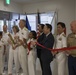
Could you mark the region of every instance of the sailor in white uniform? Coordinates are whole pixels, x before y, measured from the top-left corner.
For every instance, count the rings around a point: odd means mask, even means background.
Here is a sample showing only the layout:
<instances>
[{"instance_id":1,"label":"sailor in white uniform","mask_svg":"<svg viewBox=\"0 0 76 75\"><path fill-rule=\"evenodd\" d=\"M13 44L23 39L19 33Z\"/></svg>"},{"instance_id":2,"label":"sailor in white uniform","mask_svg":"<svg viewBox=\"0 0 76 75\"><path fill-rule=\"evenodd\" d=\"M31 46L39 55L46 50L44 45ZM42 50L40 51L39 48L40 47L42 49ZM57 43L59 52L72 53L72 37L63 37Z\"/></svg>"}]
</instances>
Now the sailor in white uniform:
<instances>
[{"instance_id":1,"label":"sailor in white uniform","mask_svg":"<svg viewBox=\"0 0 76 75\"><path fill-rule=\"evenodd\" d=\"M66 36L64 32L65 30L65 24L61 22L60 21L57 25L57 28L58 34L56 38L56 47L55 48L57 49L67 47L67 45ZM67 62L67 58L66 51L57 51L56 58L58 66L58 75L67 75L66 72L67 74L66 70L67 72L66 66Z\"/></svg>"},{"instance_id":2,"label":"sailor in white uniform","mask_svg":"<svg viewBox=\"0 0 76 75\"><path fill-rule=\"evenodd\" d=\"M29 31L25 26L26 22L25 20L20 20L19 25L19 26L21 30L19 32L19 45L18 56L21 67L23 71L23 75L28 75L28 62L27 49L26 45L28 37Z\"/></svg>"},{"instance_id":3,"label":"sailor in white uniform","mask_svg":"<svg viewBox=\"0 0 76 75\"><path fill-rule=\"evenodd\" d=\"M4 41L5 47L5 55L3 56L4 60L4 66L6 70L8 66L9 53L9 46L8 41L9 35L8 37L9 32L7 30L7 25L4 25L3 28L3 35L2 40ZM6 63L5 64L5 62L6 62Z\"/></svg>"},{"instance_id":4,"label":"sailor in white uniform","mask_svg":"<svg viewBox=\"0 0 76 75\"><path fill-rule=\"evenodd\" d=\"M36 57L37 59L36 50L36 46L32 43L36 42L36 32L35 31L31 31L29 34L29 40L27 42L29 52L28 55L28 67L29 75L36 75Z\"/></svg>"},{"instance_id":5,"label":"sailor in white uniform","mask_svg":"<svg viewBox=\"0 0 76 75\"><path fill-rule=\"evenodd\" d=\"M13 34L10 34L12 36L12 40L11 37L9 36L9 44L10 44L10 48L9 49L8 73L9 75L12 75L12 71L13 69L12 69L13 68L13 60L15 64L16 74L18 74L19 70L18 50L19 50L19 47L17 47L17 42L18 41L16 37L18 37L19 35L18 35L19 29L18 26L13 26L13 31L14 33ZM13 38L13 41L12 41ZM15 41L13 42L13 41Z\"/></svg>"}]
</instances>

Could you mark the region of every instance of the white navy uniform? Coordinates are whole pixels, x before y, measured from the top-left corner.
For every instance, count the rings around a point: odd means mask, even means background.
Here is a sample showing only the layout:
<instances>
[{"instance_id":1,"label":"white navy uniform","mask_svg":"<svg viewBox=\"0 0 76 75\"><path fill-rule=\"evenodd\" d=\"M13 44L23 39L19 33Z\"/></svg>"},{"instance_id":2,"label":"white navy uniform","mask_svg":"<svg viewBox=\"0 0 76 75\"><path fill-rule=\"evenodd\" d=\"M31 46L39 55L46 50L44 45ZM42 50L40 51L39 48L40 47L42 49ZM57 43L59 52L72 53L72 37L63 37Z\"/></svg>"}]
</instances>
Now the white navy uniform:
<instances>
[{"instance_id":1,"label":"white navy uniform","mask_svg":"<svg viewBox=\"0 0 76 75\"><path fill-rule=\"evenodd\" d=\"M58 75L66 75L66 70L67 58L65 51L58 51L58 54L56 54L56 58L58 66ZM65 34L63 33L65 32L61 33L60 35L57 35L56 42L56 49L67 47L67 43Z\"/></svg>"},{"instance_id":2,"label":"white navy uniform","mask_svg":"<svg viewBox=\"0 0 76 75\"><path fill-rule=\"evenodd\" d=\"M19 47L16 47L16 49L13 49L11 44L9 50L9 54L8 67L8 74L12 74L13 63L13 59L14 60L16 71L17 74L19 71L19 64L18 55L18 51ZM13 37L18 36L18 33L14 34L11 34L11 35L15 42L18 40ZM11 41L10 37L9 40Z\"/></svg>"},{"instance_id":3,"label":"white navy uniform","mask_svg":"<svg viewBox=\"0 0 76 75\"><path fill-rule=\"evenodd\" d=\"M28 75L28 61L27 52L27 48L24 48L21 44L19 47L18 54L19 62L23 71L23 75ZM25 27L19 31L19 39L23 41L23 38L25 38L27 42L29 32L27 28Z\"/></svg>"},{"instance_id":4,"label":"white navy uniform","mask_svg":"<svg viewBox=\"0 0 76 75\"><path fill-rule=\"evenodd\" d=\"M29 39L27 42L28 45L30 43L30 51L28 55L28 67L29 75L36 75L36 60L37 56L36 51L36 47L31 44L30 42L35 42L37 41L35 40L32 38L33 39Z\"/></svg>"},{"instance_id":5,"label":"white navy uniform","mask_svg":"<svg viewBox=\"0 0 76 75\"><path fill-rule=\"evenodd\" d=\"M6 66L6 68L7 68L9 56L9 46L8 41L9 35L8 37L9 32L5 33L6 32L3 32L3 36L2 39L4 43L6 48L4 58L4 66ZM6 63L5 65L5 61L6 59Z\"/></svg>"},{"instance_id":6,"label":"white navy uniform","mask_svg":"<svg viewBox=\"0 0 76 75\"><path fill-rule=\"evenodd\" d=\"M3 72L3 66L4 68L3 64L4 66L3 62L3 58L4 48L4 44L0 39L0 74L4 73Z\"/></svg>"}]
</instances>

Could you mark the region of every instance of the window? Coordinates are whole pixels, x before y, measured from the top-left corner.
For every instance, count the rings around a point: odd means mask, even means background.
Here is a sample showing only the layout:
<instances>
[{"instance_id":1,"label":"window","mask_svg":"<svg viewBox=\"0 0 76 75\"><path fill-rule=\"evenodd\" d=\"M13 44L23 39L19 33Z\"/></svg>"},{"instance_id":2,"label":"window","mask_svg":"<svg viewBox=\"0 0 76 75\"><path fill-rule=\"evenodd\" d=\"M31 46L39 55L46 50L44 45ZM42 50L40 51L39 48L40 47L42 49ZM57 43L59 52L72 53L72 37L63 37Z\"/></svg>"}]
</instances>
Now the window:
<instances>
[{"instance_id":1,"label":"window","mask_svg":"<svg viewBox=\"0 0 76 75\"><path fill-rule=\"evenodd\" d=\"M0 20L0 31L3 31L3 25L7 25L8 27L8 21L6 20Z\"/></svg>"},{"instance_id":2,"label":"window","mask_svg":"<svg viewBox=\"0 0 76 75\"><path fill-rule=\"evenodd\" d=\"M26 21L26 15L22 14L18 15L20 14L13 13L12 16L12 20L10 21L5 20L5 22L3 20L0 20L0 31L4 30L3 29L4 22L5 24L6 23L7 26L8 24L8 30L11 31L13 25L18 25L19 28L19 22L20 20L18 19L25 19ZM54 33L55 27L55 23L56 25L54 15L56 13L52 12L48 12L50 13L41 13L40 16L40 21L42 24L46 24L47 23L52 24L53 30L52 28L52 33ZM37 14L28 14L27 16L29 23L31 27L31 30L33 30L37 31Z\"/></svg>"},{"instance_id":3,"label":"window","mask_svg":"<svg viewBox=\"0 0 76 75\"><path fill-rule=\"evenodd\" d=\"M33 15L27 15L29 23L31 27L31 30L35 30L36 32L36 14L31 14Z\"/></svg>"},{"instance_id":4,"label":"window","mask_svg":"<svg viewBox=\"0 0 76 75\"><path fill-rule=\"evenodd\" d=\"M0 20L0 31L3 31L3 27L4 23L3 20Z\"/></svg>"},{"instance_id":5,"label":"window","mask_svg":"<svg viewBox=\"0 0 76 75\"><path fill-rule=\"evenodd\" d=\"M20 19L26 19L26 15L22 14L20 14Z\"/></svg>"},{"instance_id":6,"label":"window","mask_svg":"<svg viewBox=\"0 0 76 75\"><path fill-rule=\"evenodd\" d=\"M51 24L51 22L53 18L52 14L49 13L45 13L40 15L41 23L46 24L47 23Z\"/></svg>"},{"instance_id":7,"label":"window","mask_svg":"<svg viewBox=\"0 0 76 75\"><path fill-rule=\"evenodd\" d=\"M46 24L47 23L51 24L52 23L53 30L52 31L54 34L54 24L53 26L54 22L53 24L52 21L54 16L54 12L52 13L44 13L40 14L40 20L42 24ZM29 14L31 15L27 15L29 23L31 27L31 30L35 30L36 32L37 27L36 29L37 19L37 14Z\"/></svg>"},{"instance_id":8,"label":"window","mask_svg":"<svg viewBox=\"0 0 76 75\"><path fill-rule=\"evenodd\" d=\"M44 24L46 24L47 23L52 25L52 33L54 33L54 23L51 21L53 21L54 13L42 13L44 14L40 14L41 23Z\"/></svg>"}]
</instances>

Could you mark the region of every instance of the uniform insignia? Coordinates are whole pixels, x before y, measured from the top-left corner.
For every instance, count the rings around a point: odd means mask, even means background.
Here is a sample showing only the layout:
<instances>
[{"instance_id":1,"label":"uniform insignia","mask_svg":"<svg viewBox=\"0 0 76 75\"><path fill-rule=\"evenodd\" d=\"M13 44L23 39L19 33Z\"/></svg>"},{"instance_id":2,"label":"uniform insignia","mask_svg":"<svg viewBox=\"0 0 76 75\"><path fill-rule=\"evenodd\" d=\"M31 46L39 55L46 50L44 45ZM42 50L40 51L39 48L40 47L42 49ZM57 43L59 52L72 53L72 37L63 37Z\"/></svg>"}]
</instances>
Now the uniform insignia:
<instances>
[{"instance_id":1,"label":"uniform insignia","mask_svg":"<svg viewBox=\"0 0 76 75\"><path fill-rule=\"evenodd\" d=\"M24 35L24 33L21 34Z\"/></svg>"},{"instance_id":2,"label":"uniform insignia","mask_svg":"<svg viewBox=\"0 0 76 75\"><path fill-rule=\"evenodd\" d=\"M9 33L10 32L5 33L8 35Z\"/></svg>"},{"instance_id":3,"label":"uniform insignia","mask_svg":"<svg viewBox=\"0 0 76 75\"><path fill-rule=\"evenodd\" d=\"M1 42L4 43L4 41Z\"/></svg>"},{"instance_id":4,"label":"uniform insignia","mask_svg":"<svg viewBox=\"0 0 76 75\"><path fill-rule=\"evenodd\" d=\"M70 38L75 38L75 36L73 35L71 35Z\"/></svg>"},{"instance_id":5,"label":"uniform insignia","mask_svg":"<svg viewBox=\"0 0 76 75\"><path fill-rule=\"evenodd\" d=\"M75 34L75 38L76 40L76 36Z\"/></svg>"},{"instance_id":6,"label":"uniform insignia","mask_svg":"<svg viewBox=\"0 0 76 75\"><path fill-rule=\"evenodd\" d=\"M65 34L61 34L65 37L67 36Z\"/></svg>"},{"instance_id":7,"label":"uniform insignia","mask_svg":"<svg viewBox=\"0 0 76 75\"><path fill-rule=\"evenodd\" d=\"M24 30L28 30L25 26Z\"/></svg>"},{"instance_id":8,"label":"uniform insignia","mask_svg":"<svg viewBox=\"0 0 76 75\"><path fill-rule=\"evenodd\" d=\"M61 41L63 39L61 38L57 39Z\"/></svg>"},{"instance_id":9,"label":"uniform insignia","mask_svg":"<svg viewBox=\"0 0 76 75\"><path fill-rule=\"evenodd\" d=\"M74 38L74 36L69 37L72 38Z\"/></svg>"}]
</instances>

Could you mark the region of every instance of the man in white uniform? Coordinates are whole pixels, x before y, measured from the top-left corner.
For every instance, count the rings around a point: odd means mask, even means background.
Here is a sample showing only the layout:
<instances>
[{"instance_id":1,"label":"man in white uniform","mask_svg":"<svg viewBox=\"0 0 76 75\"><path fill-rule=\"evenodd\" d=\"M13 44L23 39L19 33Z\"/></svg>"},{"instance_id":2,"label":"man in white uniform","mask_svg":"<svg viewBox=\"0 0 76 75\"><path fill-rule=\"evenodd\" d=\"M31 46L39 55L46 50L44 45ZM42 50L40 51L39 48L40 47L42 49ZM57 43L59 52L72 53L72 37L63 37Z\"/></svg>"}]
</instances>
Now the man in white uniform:
<instances>
[{"instance_id":1,"label":"man in white uniform","mask_svg":"<svg viewBox=\"0 0 76 75\"><path fill-rule=\"evenodd\" d=\"M4 65L7 70L8 64L8 62L9 50L8 38L9 38L8 34L9 32L7 30L7 25L3 25L3 38L2 39L5 45L5 50L6 52L4 56ZM6 65L5 63L6 61Z\"/></svg>"},{"instance_id":2,"label":"man in white uniform","mask_svg":"<svg viewBox=\"0 0 76 75\"><path fill-rule=\"evenodd\" d=\"M19 26L21 30L19 32L19 48L18 55L20 64L23 71L23 75L28 75L28 65L27 62L28 64L27 55L27 49L26 44L28 37L29 32L27 28L25 27L26 21L24 20L20 20L19 25Z\"/></svg>"},{"instance_id":3,"label":"man in white uniform","mask_svg":"<svg viewBox=\"0 0 76 75\"><path fill-rule=\"evenodd\" d=\"M67 42L66 44L67 40L66 42L66 36L64 32L65 30L65 24L61 22L58 22L57 26L57 30L58 34L56 38L56 49L67 47ZM67 75L66 72L67 74L66 69L67 57L65 51L57 51L56 58L58 66L58 75Z\"/></svg>"}]
</instances>

